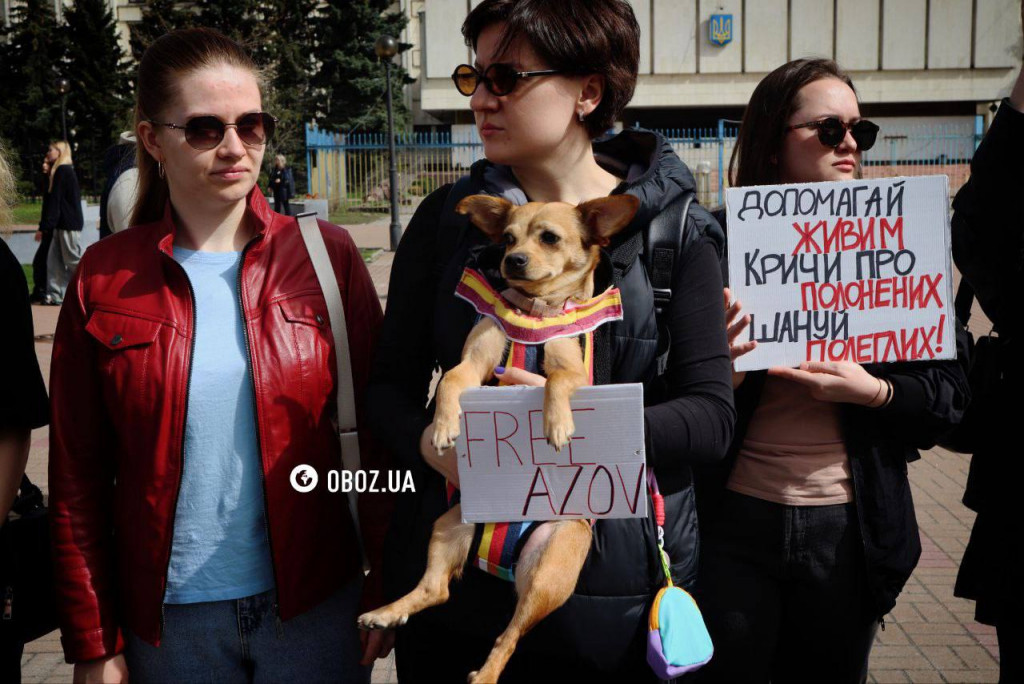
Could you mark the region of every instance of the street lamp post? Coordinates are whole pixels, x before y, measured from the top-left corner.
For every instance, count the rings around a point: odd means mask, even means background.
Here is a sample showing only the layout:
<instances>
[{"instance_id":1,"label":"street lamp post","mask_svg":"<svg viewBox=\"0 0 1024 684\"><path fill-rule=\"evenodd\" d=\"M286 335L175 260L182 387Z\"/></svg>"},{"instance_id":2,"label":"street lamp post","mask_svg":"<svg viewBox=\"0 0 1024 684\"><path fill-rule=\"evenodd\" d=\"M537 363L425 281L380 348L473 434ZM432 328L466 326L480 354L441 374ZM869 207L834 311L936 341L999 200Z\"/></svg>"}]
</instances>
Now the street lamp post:
<instances>
[{"instance_id":1,"label":"street lamp post","mask_svg":"<svg viewBox=\"0 0 1024 684\"><path fill-rule=\"evenodd\" d=\"M65 111L66 107L66 96L70 89L70 83L68 79L62 77L57 80L56 85L57 91L61 98L61 105L62 127L63 135L62 140L66 141L68 140Z\"/></svg>"},{"instance_id":2,"label":"street lamp post","mask_svg":"<svg viewBox=\"0 0 1024 684\"><path fill-rule=\"evenodd\" d=\"M398 53L398 45L395 39L387 35L379 37L375 44L375 52L379 59L384 62L387 83L386 88L386 100L388 124L389 154L389 176L391 212L390 237L390 248L392 252L396 250L401 237L401 226L399 221L397 167L396 168L391 80L390 71L393 57Z\"/></svg>"}]
</instances>

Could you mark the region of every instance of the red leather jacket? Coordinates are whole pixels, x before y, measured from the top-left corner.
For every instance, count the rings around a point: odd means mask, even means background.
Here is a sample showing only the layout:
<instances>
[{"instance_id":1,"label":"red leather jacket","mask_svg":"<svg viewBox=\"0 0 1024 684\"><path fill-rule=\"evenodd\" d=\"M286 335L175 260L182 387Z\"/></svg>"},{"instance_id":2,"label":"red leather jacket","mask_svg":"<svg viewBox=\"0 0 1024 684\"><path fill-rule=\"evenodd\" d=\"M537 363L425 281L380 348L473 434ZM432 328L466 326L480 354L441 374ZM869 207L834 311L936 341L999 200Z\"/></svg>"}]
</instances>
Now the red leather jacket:
<instances>
[{"instance_id":1,"label":"red leather jacket","mask_svg":"<svg viewBox=\"0 0 1024 684\"><path fill-rule=\"evenodd\" d=\"M64 649L68 662L92 660L121 652L123 625L148 642L158 646L162 627L162 607L183 458L183 441L194 334L194 298L186 273L172 257L175 227L168 206L164 219L108 237L87 250L67 291L56 332L51 368L51 443L49 479L55 573ZM248 197L248 213L259 231L244 250L240 274L240 291L255 400L255 411L264 477L265 506L280 618L286 620L315 606L360 572L359 554L345 493L328 493L327 470L341 468L338 438L331 422L336 413L334 348L326 304L295 220L270 211L262 194L254 190ZM362 400L373 343L382 316L378 297L359 252L346 231L323 221L319 223L337 276L346 313L356 394ZM363 534L373 567L366 591L375 595L381 547L391 504L390 496L368 493L359 497ZM321 483L309 494L293 490L289 473L303 462L316 468ZM382 457L361 429L362 468L384 469Z\"/></svg>"}]
</instances>

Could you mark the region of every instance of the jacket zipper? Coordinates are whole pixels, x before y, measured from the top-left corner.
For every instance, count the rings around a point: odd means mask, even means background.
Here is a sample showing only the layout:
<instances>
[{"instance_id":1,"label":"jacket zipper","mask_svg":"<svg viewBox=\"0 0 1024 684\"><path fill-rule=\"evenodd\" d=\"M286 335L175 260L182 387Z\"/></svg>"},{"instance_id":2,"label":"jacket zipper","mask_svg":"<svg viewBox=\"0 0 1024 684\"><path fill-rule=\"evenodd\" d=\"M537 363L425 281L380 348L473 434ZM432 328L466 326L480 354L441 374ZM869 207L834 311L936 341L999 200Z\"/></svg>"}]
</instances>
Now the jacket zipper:
<instances>
[{"instance_id":1,"label":"jacket zipper","mask_svg":"<svg viewBox=\"0 0 1024 684\"><path fill-rule=\"evenodd\" d=\"M269 524L269 504L266 489L266 477L264 467L262 445L259 428L259 417L258 404L256 400L256 385L253 370L253 363L243 291L243 273L246 255L250 246L260 239L258 235L248 242L243 248L238 271L238 293L248 365L248 371L252 388L252 397L254 417L256 424L257 451L260 458L260 471L264 509L264 526L271 559L271 568L275 591L279 586L274 559L274 553ZM273 612L280 628L279 595L273 605Z\"/></svg>"},{"instance_id":2,"label":"jacket zipper","mask_svg":"<svg viewBox=\"0 0 1024 684\"><path fill-rule=\"evenodd\" d=\"M162 639L165 627L165 603L173 544L174 528L176 516L177 505L179 498L185 462L185 433L187 425L188 405L188 398L190 391L193 364L196 342L196 301L194 291L186 271L172 256L170 260L177 265L183 275L189 292L191 305L191 334L190 351L188 359L188 371L186 384L185 403L180 433L181 451L181 460L171 517L166 556L167 558L164 575L164 585L161 602L161 616L159 638Z\"/></svg>"}]
</instances>

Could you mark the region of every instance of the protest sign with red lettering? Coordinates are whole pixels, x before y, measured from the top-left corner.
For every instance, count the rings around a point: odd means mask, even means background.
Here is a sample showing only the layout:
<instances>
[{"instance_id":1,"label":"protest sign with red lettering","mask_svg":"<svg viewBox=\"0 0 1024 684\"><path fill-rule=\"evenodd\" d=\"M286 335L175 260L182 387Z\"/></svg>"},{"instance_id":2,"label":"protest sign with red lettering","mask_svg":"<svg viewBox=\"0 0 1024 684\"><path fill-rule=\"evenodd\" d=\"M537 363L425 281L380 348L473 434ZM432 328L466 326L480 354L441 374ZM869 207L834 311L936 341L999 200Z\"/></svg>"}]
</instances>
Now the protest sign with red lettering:
<instances>
[{"instance_id":1,"label":"protest sign with red lettering","mask_svg":"<svg viewBox=\"0 0 1024 684\"><path fill-rule=\"evenodd\" d=\"M456 443L461 491L463 521L467 522L646 517L646 482L642 384L619 384L579 388L571 402L576 431L569 444L558 453L546 443L543 433L543 388L519 386L473 388L462 393L462 427Z\"/></svg>"},{"instance_id":2,"label":"protest sign with red lettering","mask_svg":"<svg viewBox=\"0 0 1024 684\"><path fill-rule=\"evenodd\" d=\"M758 370L774 366L796 366L804 361L852 361L860 364L956 358L948 182L946 175L837 182L730 188L726 192L730 288L752 320L743 340L757 340L757 348L735 361L736 371Z\"/></svg>"}]
</instances>

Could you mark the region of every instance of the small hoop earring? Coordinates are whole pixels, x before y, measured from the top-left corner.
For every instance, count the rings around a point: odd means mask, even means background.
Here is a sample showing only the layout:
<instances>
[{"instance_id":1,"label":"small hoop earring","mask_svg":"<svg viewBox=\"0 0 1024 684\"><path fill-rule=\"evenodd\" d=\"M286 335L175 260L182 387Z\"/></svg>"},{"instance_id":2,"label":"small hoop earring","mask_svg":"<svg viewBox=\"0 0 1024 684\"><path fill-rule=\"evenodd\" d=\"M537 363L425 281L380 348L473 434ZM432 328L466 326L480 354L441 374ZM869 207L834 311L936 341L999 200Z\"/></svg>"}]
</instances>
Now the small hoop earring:
<instances>
[{"instance_id":1,"label":"small hoop earring","mask_svg":"<svg viewBox=\"0 0 1024 684\"><path fill-rule=\"evenodd\" d=\"M583 122L585 122L585 117L582 109L578 111L578 121L582 123Z\"/></svg>"},{"instance_id":2,"label":"small hoop earring","mask_svg":"<svg viewBox=\"0 0 1024 684\"><path fill-rule=\"evenodd\" d=\"M162 162L158 162L158 175L160 179L164 179L165 177L165 171Z\"/></svg>"}]
</instances>

